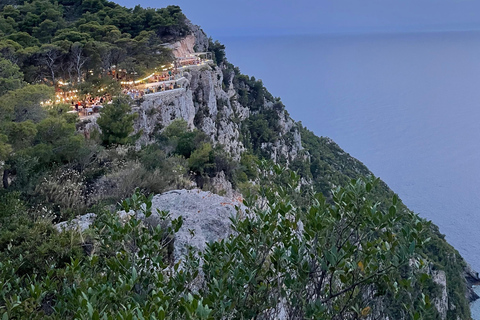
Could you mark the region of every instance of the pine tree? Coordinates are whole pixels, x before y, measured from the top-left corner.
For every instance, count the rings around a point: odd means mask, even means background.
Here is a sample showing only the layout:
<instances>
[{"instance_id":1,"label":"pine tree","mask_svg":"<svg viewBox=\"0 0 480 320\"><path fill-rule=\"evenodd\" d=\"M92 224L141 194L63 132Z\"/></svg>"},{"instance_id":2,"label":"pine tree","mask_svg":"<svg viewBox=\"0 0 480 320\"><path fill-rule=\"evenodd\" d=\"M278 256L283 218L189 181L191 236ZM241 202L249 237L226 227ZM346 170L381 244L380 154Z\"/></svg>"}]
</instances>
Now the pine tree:
<instances>
[{"instance_id":1,"label":"pine tree","mask_svg":"<svg viewBox=\"0 0 480 320\"><path fill-rule=\"evenodd\" d=\"M101 116L97 121L98 124L102 132L101 136L102 140L102 144L106 146L118 144L123 145L133 142L136 139L131 135L133 132L133 122L137 115L131 113L131 109L128 98L124 97L120 98L116 98L112 104L108 104L102 109Z\"/></svg>"}]
</instances>

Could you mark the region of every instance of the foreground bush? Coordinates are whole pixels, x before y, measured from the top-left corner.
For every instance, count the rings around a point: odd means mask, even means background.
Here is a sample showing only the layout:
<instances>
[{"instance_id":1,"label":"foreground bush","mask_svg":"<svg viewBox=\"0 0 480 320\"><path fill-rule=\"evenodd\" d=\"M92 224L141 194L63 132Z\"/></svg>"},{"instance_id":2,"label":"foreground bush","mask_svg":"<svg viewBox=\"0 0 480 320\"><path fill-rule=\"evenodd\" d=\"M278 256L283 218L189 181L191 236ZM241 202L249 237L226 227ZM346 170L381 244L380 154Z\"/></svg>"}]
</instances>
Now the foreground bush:
<instances>
[{"instance_id":1,"label":"foreground bush","mask_svg":"<svg viewBox=\"0 0 480 320\"><path fill-rule=\"evenodd\" d=\"M5 319L20 318L87 319L276 319L281 315L289 319L355 319L367 317L384 318L387 309L382 306L384 293L388 292L403 299L404 308L400 312L402 318L428 318L434 314L428 298L421 291L420 275L423 262L416 252L424 241L424 223L414 214L397 211L396 198L386 213L380 210L378 204L369 202L369 194L377 180L355 180L345 187L333 191L333 203L327 203L321 194L312 196L306 210L296 207L289 195L297 190L299 177L292 173L290 187L264 188L260 190L261 198L253 198L245 201L248 211L240 211L232 220L233 236L218 242L210 243L204 253L197 253L190 249L188 254L175 262L172 256L174 236L182 224L182 220L168 221L168 214L163 212L155 213L160 221L154 224L145 222L151 214L151 199L137 193L122 203L122 209L133 214L122 221L116 213L103 212L88 232L75 236L83 240L84 257L72 256L71 263L60 265L52 263L43 274L33 271L29 274L19 273L19 267L9 259L2 260L0 270L0 315ZM277 166L271 172L281 172Z\"/></svg>"}]
</instances>

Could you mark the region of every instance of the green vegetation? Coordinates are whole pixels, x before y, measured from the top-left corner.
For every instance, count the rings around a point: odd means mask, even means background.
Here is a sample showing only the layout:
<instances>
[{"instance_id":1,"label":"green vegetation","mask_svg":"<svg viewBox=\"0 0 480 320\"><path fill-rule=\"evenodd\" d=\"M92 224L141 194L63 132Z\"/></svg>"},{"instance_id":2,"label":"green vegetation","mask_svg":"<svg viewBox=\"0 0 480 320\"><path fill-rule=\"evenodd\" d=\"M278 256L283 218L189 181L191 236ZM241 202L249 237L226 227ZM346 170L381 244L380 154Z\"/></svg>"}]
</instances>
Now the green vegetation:
<instances>
[{"instance_id":1,"label":"green vegetation","mask_svg":"<svg viewBox=\"0 0 480 320\"><path fill-rule=\"evenodd\" d=\"M240 140L246 148L237 161L203 132L178 119L158 132L149 146L136 144L133 125L136 116L131 109L132 102L120 93L120 85L111 75L122 73L129 79L140 77L172 57L162 44L179 39L189 32L186 19L177 6L162 9L124 8L106 0L9 0L0 3L0 165L3 187L0 191L0 316L4 319L144 319L229 319L274 318L281 308L291 319L358 319L368 317L398 319L435 319L439 317L431 301L440 289L429 276L432 271L445 270L450 304L448 319L469 319L469 310L465 295L466 285L462 276L463 260L434 226L410 212L384 183L375 179L366 167L343 151L330 139L319 137L297 123L284 130L289 116L279 98L274 98L258 79L240 74L240 70L227 62L223 44L210 39L209 44L217 66L222 69L224 89L232 84L236 94L229 99L249 109L249 117L240 122L240 116L234 115L241 132ZM172 257L174 236L183 221L169 221L167 213L159 213L155 224L138 219L143 214L150 215L151 198L142 195L193 186L213 190L213 179L221 174L247 197L249 213L233 219L234 236L210 244L205 252L190 252L179 265ZM61 80L70 82L61 89L70 90L72 84L84 95L101 89L115 97L112 104L105 106L97 123L101 131L84 131L89 122L67 112L70 106L61 104L46 107L43 102L54 98L53 86ZM52 225L94 211L98 216L94 226L85 232L69 231L59 233ZM276 144L291 148L300 137L303 148L293 160L276 153ZM118 203L140 214L122 222L116 214ZM200 105L193 124L201 124L210 112ZM219 118L228 101L217 100ZM205 281L198 285L200 273Z\"/></svg>"},{"instance_id":2,"label":"green vegetation","mask_svg":"<svg viewBox=\"0 0 480 320\"><path fill-rule=\"evenodd\" d=\"M131 106L130 108L131 101L126 98L115 98L112 104L108 104L102 109L101 116L97 121L101 131L102 144L106 146L113 145L123 145L133 141L131 134L134 132L133 124L134 120L138 115L131 112Z\"/></svg>"},{"instance_id":3,"label":"green vegetation","mask_svg":"<svg viewBox=\"0 0 480 320\"><path fill-rule=\"evenodd\" d=\"M328 202L334 201L334 196L331 191L338 187L346 185L353 179L373 175L366 166L346 153L334 142L330 138L318 137L299 123L291 130L299 130L303 149L297 158L289 162L289 167L297 172L304 180L309 181L309 185L303 185L299 190L302 195L292 195L299 205L304 205L305 197L311 188L325 196ZM251 110L250 116L242 124L241 139L250 154L259 159L270 159L272 152L272 145L284 138L282 144L289 146L292 142L291 137L291 132L284 134L280 125L280 118L287 113L280 99L273 97L266 89L260 81L241 74L239 69L224 61L223 75L224 87L228 86L231 81L237 93L234 99ZM466 290L466 284L462 273L465 263L457 251L446 242L444 237L438 230L436 226L422 220L425 231L425 237L431 240L418 251L433 270L442 270L446 274L449 299L455 304L455 309L447 310L447 319L466 318L470 317L468 302L464 297ZM389 210L384 205L395 195L384 182L379 181L372 191L374 199L379 202L383 210ZM398 319L405 316L398 302L399 297L394 297L387 294L384 301L392 319ZM417 292L429 292L433 295L439 291L438 286L429 279L412 283ZM421 296L409 294L400 297L401 303L408 300L417 308L421 307L416 304L422 301ZM244 192L252 192L258 194L258 188L251 184L240 183L239 187ZM409 211L400 201L398 205L402 212ZM402 272L404 277L412 271L405 267ZM284 183L286 179L276 178L276 185ZM435 311L430 310L431 314L425 318L435 318ZM279 158L277 162L286 163L286 159ZM239 179L245 182L245 175Z\"/></svg>"},{"instance_id":4,"label":"green vegetation","mask_svg":"<svg viewBox=\"0 0 480 320\"><path fill-rule=\"evenodd\" d=\"M219 242L210 243L204 253L191 251L179 262L174 262L171 257L174 234L182 226L181 218L167 223L168 213L155 213L156 219L141 221L140 216L151 217L151 199L136 192L132 197L122 202L122 210L135 212L130 218L122 221L115 213L103 212L88 232L71 231L59 233L52 229L48 217L34 218L23 213L23 204L17 199L9 198L0 209L2 235L11 228L0 249L9 258L1 261L0 284L3 289L0 298L0 313L4 319L19 317L61 319L71 318L120 319L160 318L165 319L221 319L225 317L243 319L261 315L266 319L274 319L281 308L294 319L343 319L364 317L370 314L381 317L388 315L376 302L387 291L397 297L410 294L416 277L401 275L401 269L414 259L418 265L415 272L423 274L422 261L415 251L423 246L423 225L414 214L397 215L396 198L386 213L371 201L370 192L376 181L353 180L345 189L334 190L333 204L328 204L320 194L314 195L305 210L295 206L289 196L296 188L300 177L281 168L266 166L263 171L264 186L260 191L266 202L258 207L255 197L246 201L252 213L240 219L240 214L232 220L235 234ZM407 318L428 319L433 310L427 296L421 299L403 300L402 315ZM285 173L290 176L289 187L271 188L268 179ZM13 217L22 220L23 227L4 223ZM44 244L33 250L26 245L39 240ZM198 287L199 273L203 273L204 283ZM35 266L36 270L24 270L25 266Z\"/></svg>"},{"instance_id":5,"label":"green vegetation","mask_svg":"<svg viewBox=\"0 0 480 320\"><path fill-rule=\"evenodd\" d=\"M219 65L224 62L225 58L226 58L225 51L225 46L218 41L219 40L213 41L210 37L209 42L209 50L214 53L213 57L214 61L217 65Z\"/></svg>"},{"instance_id":6,"label":"green vegetation","mask_svg":"<svg viewBox=\"0 0 480 320\"><path fill-rule=\"evenodd\" d=\"M145 9L137 6L133 9L127 9L107 0L89 0L79 1L63 0L59 1L47 0L21 0L0 3L0 56L12 62L24 73L26 81L30 83L41 81L56 84L60 78L73 84L80 83L83 76L87 80L105 76L114 69L118 75L119 70L126 70L127 77L140 77L161 64L171 61L171 57L162 44L185 36L188 31L185 17L178 6L172 6L162 9ZM0 86L4 90L10 86L15 86L19 79L8 77L2 74L12 72L10 67L6 67L7 62L3 61L0 65L0 77L9 78L5 83L8 87Z\"/></svg>"}]
</instances>

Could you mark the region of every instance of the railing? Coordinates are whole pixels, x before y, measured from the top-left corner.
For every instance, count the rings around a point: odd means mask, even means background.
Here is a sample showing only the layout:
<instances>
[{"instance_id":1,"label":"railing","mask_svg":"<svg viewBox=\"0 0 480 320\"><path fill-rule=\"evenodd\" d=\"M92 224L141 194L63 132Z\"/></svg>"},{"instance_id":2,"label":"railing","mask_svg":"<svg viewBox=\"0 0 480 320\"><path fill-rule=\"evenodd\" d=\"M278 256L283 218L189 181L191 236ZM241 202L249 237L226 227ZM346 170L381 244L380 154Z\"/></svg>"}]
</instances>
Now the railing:
<instances>
[{"instance_id":1,"label":"railing","mask_svg":"<svg viewBox=\"0 0 480 320\"><path fill-rule=\"evenodd\" d=\"M179 64L181 65L177 67L177 69L183 71L188 68L193 67L209 65L214 63L213 60L201 60L200 62L196 62L196 61L191 63Z\"/></svg>"},{"instance_id":2,"label":"railing","mask_svg":"<svg viewBox=\"0 0 480 320\"><path fill-rule=\"evenodd\" d=\"M146 95L161 92L166 92L170 90L182 88L184 83L186 79L182 76L181 78L173 80L162 81L158 82L145 84L137 86L137 87L124 92L124 93L128 95L133 99L139 99Z\"/></svg>"}]
</instances>

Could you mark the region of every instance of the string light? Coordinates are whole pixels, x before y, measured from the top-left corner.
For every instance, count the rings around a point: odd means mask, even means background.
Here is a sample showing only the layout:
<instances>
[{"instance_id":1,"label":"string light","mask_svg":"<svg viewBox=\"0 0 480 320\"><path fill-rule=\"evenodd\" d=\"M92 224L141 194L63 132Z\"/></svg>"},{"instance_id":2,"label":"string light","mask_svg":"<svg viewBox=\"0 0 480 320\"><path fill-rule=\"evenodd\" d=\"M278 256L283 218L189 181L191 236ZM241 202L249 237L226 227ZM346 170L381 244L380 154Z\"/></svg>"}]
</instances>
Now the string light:
<instances>
[{"instance_id":1,"label":"string light","mask_svg":"<svg viewBox=\"0 0 480 320\"><path fill-rule=\"evenodd\" d=\"M121 84L136 84L146 80L150 78L156 74L154 73L152 73L152 74L145 78L140 80L125 82L121 82Z\"/></svg>"}]
</instances>

